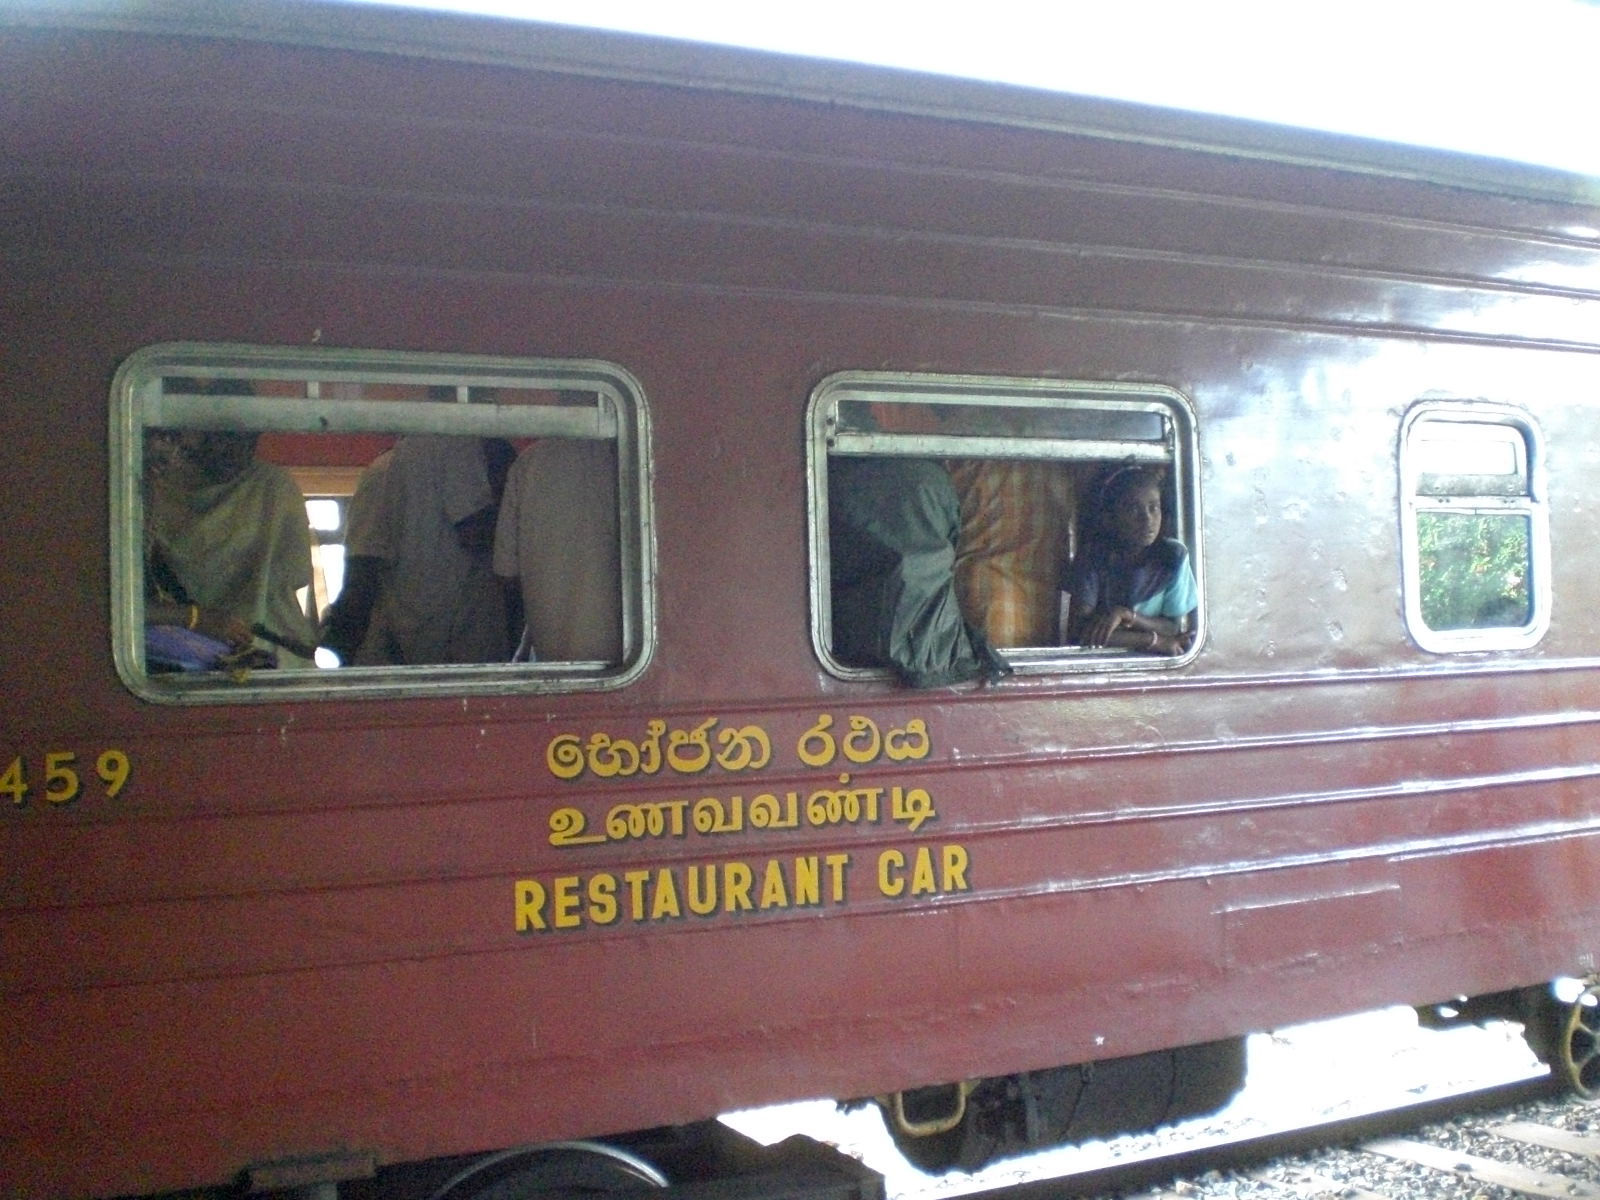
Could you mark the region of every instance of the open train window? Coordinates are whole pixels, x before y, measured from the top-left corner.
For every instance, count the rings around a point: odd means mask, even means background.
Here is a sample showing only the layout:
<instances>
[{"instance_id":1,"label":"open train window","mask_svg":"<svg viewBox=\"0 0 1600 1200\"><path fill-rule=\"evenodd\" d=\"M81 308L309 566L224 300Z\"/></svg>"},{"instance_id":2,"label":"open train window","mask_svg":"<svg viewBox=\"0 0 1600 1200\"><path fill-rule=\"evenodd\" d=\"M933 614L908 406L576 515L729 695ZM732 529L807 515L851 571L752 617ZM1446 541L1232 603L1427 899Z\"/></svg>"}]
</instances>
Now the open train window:
<instances>
[{"instance_id":1,"label":"open train window","mask_svg":"<svg viewBox=\"0 0 1600 1200\"><path fill-rule=\"evenodd\" d=\"M931 686L994 674L989 665L1017 673L1160 666L1191 656L1201 634L1195 425L1191 408L1179 392L1159 385L850 372L825 378L810 397L808 448L813 641L819 658L831 672L850 679L897 674L909 684ZM1136 625L1092 641L1074 614L1074 591L1081 615L1097 591L1104 607L1125 603L1139 614ZM1128 494L1154 511L1135 550L1124 550L1107 507Z\"/></svg>"},{"instance_id":2,"label":"open train window","mask_svg":"<svg viewBox=\"0 0 1600 1200\"><path fill-rule=\"evenodd\" d=\"M1404 513L1402 528L1407 626L1419 647L1434 652L1522 648L1538 642L1548 625L1550 601L1547 517L1542 479L1542 455L1537 428L1526 414L1498 405L1429 402L1412 409L1403 424L1401 464Z\"/></svg>"},{"instance_id":3,"label":"open train window","mask_svg":"<svg viewBox=\"0 0 1600 1200\"><path fill-rule=\"evenodd\" d=\"M565 690L622 686L644 670L653 646L653 543L649 487L649 424L642 390L626 371L608 363L171 343L141 350L124 362L113 383L111 408L113 639L117 669L130 688L147 699L180 703L300 697Z\"/></svg>"}]
</instances>

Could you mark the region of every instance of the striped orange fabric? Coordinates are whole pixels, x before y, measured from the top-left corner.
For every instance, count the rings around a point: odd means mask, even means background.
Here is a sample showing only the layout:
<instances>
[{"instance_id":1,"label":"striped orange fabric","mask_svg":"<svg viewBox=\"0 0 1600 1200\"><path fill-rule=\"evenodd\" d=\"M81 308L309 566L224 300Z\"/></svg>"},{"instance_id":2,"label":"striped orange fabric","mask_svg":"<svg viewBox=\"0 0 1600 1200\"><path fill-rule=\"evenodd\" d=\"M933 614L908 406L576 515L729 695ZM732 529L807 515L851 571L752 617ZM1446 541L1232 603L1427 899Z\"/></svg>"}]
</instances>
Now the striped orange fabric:
<instances>
[{"instance_id":1,"label":"striped orange fabric","mask_svg":"<svg viewBox=\"0 0 1600 1200\"><path fill-rule=\"evenodd\" d=\"M1071 555L1076 512L1073 466L1063 462L991 460L953 460L948 464L961 504L961 530L955 570L957 593L966 620L982 629L997 648L1059 645L1059 591L1063 570Z\"/></svg>"}]
</instances>

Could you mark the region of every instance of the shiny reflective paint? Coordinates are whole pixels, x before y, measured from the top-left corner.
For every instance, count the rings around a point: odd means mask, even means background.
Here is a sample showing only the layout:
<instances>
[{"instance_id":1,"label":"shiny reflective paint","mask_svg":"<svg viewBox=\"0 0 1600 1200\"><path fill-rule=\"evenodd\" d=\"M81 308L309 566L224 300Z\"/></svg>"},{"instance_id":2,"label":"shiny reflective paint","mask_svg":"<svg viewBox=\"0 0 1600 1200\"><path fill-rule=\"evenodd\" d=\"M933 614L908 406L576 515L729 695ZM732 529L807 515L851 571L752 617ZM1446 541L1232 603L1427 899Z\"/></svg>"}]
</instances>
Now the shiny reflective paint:
<instances>
[{"instance_id":1,"label":"shiny reflective paint","mask_svg":"<svg viewBox=\"0 0 1600 1200\"><path fill-rule=\"evenodd\" d=\"M852 1096L1185 1044L1393 1002L1420 1003L1588 972L1600 943L1599 640L1592 489L1600 461L1600 210L1596 181L991 88L479 21L250 5L251 34L209 28L179 5L145 24L16 18L0 39L0 228L6 631L0 650L0 770L19 760L30 790L0 793L0 1194L102 1197L219 1183L251 1165L338 1152L385 1162L631 1130L799 1096ZM108 620L107 391L118 364L142 347L173 341L604 359L638 377L653 419L657 654L639 681L612 692L161 707L136 700L114 673ZM1159 383L1191 401L1198 422L1205 643L1173 669L1047 674L927 693L829 675L810 646L804 414L819 380L849 370ZM1552 554L1550 626L1532 648L1445 655L1420 650L1404 625L1397 451L1407 410L1434 399L1512 405L1543 434ZM621 806L801 797L876 787L928 794L933 821L823 819L558 846L552 815L574 807L596 828ZM768 734L773 757L760 769L559 778L546 755L561 734L644 740L653 719L687 731L711 719ZM926 757L810 766L797 749L821 717L929 731ZM610 877L614 918L517 932L518 881ZM738 883L748 865L747 907L690 908L690 878ZM92 767L113 750L130 766L114 797ZM764 904L767 862L780 862L786 903ZM662 872L684 891L659 912Z\"/></svg>"}]
</instances>

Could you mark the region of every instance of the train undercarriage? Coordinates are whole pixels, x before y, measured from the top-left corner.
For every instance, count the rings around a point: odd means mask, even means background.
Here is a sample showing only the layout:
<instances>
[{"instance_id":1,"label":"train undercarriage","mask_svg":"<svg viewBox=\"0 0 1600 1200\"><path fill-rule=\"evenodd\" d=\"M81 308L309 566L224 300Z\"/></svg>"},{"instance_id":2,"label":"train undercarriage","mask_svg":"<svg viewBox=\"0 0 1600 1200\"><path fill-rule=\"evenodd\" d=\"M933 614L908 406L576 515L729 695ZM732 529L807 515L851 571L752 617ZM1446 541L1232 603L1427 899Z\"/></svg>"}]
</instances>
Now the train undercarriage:
<instances>
[{"instance_id":1,"label":"train undercarriage","mask_svg":"<svg viewBox=\"0 0 1600 1200\"><path fill-rule=\"evenodd\" d=\"M1204 1044L898 1093L878 1100L896 1145L909 1161L926 1171L976 1170L995 1160L1097 1137L1140 1131L1215 1111L1227 1103L1244 1084L1245 1050L1244 1039L1227 1039Z\"/></svg>"},{"instance_id":2,"label":"train undercarriage","mask_svg":"<svg viewBox=\"0 0 1600 1200\"><path fill-rule=\"evenodd\" d=\"M1502 1020L1520 1024L1530 1049L1573 1094L1589 1102L1600 1100L1600 977L1591 976L1585 979L1558 979L1550 984L1510 990L1417 1007L1418 1019L1422 1027L1439 1029Z\"/></svg>"},{"instance_id":3,"label":"train undercarriage","mask_svg":"<svg viewBox=\"0 0 1600 1200\"><path fill-rule=\"evenodd\" d=\"M664 1200L723 1200L731 1196L770 1200L882 1200L885 1183L876 1171L832 1147L799 1134L768 1147L716 1121L608 1139L562 1142L355 1172L359 1177L332 1180L305 1163L306 1177L294 1181L279 1168L250 1172L228 1193L203 1193L204 1200L242 1194L271 1195L284 1200L546 1200L606 1194L650 1193ZM877 1105L896 1147L911 1164L931 1174L978 1170L995 1161L1086 1140L1140 1132L1216 1111L1229 1103L1245 1082L1245 1040L1237 1038L1125 1057L915 1089L849 1103ZM1571 979L1416 1007L1418 1023L1429 1030L1506 1020L1520 1025L1531 1050L1575 1095L1600 1100L1600 978Z\"/></svg>"}]
</instances>

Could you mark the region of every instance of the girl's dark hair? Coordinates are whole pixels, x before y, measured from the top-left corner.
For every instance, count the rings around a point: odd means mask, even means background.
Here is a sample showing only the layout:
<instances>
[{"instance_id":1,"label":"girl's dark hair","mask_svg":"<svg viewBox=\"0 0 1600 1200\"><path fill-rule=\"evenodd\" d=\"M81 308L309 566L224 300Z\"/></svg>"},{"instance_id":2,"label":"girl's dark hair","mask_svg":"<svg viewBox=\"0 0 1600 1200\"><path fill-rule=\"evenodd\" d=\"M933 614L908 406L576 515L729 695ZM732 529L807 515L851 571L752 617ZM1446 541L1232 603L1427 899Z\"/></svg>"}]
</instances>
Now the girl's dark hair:
<instances>
[{"instance_id":1,"label":"girl's dark hair","mask_svg":"<svg viewBox=\"0 0 1600 1200\"><path fill-rule=\"evenodd\" d=\"M1164 488L1167 473L1165 467L1134 464L1124 464L1108 468L1098 477L1090 493L1094 498L1091 513L1091 536L1097 540L1107 540L1111 538L1112 514L1124 498L1135 491L1153 488L1162 499L1164 511L1166 506Z\"/></svg>"}]
</instances>

